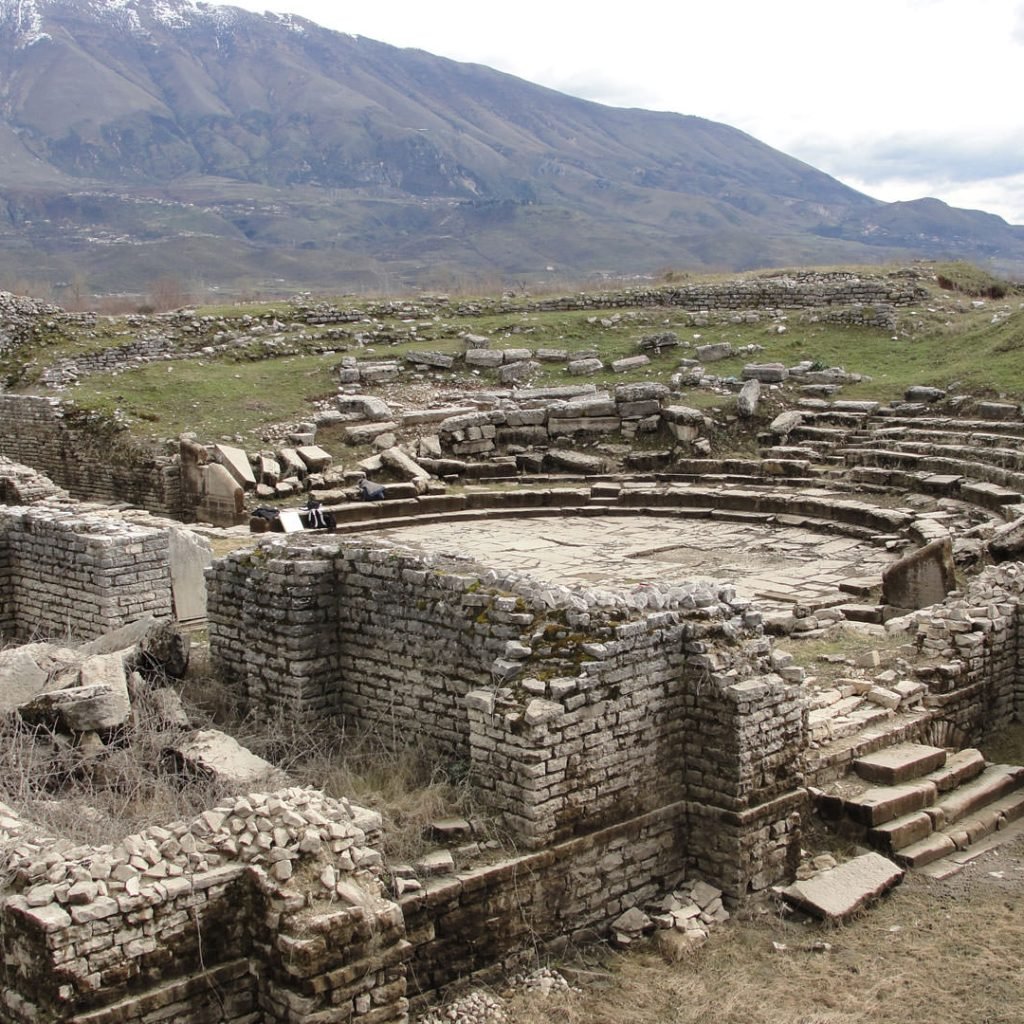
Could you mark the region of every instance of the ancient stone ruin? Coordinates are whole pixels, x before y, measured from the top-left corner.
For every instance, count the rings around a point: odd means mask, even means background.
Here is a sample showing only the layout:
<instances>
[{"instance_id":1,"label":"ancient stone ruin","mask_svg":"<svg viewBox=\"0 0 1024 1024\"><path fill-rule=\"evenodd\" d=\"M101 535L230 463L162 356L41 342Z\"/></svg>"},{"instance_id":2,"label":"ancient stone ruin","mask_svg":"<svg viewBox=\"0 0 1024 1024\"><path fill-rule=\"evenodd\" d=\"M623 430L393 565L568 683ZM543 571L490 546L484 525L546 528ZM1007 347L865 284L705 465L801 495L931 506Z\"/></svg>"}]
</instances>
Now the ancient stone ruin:
<instances>
[{"instance_id":1,"label":"ancient stone ruin","mask_svg":"<svg viewBox=\"0 0 1024 1024\"><path fill-rule=\"evenodd\" d=\"M800 398L761 429L757 457L717 459L708 448L709 419L661 384L520 388L511 374L500 394L469 392L464 404L395 412L381 397L345 389L365 379L342 380L329 420L378 450L344 472L303 432L272 456L184 437L175 453L94 472L93 493L71 498L85 468L55 473L60 488L19 463L0 462L0 633L23 641L45 632L101 639L139 617L206 621L211 661L233 694L258 718L372 728L390 745L419 744L440 764L457 765L501 828L506 844L487 846L473 822L450 817L434 824L435 850L406 865L384 857L380 815L300 785L208 736L187 732L174 743L176 762L228 781L231 792L204 812L98 846L73 845L0 806L0 851L5 861L0 946L6 977L0 1019L15 1021L399 1022L464 979L491 977L537 955L609 939L624 948L653 933L666 956L681 957L743 901L770 893L817 916L843 920L913 870L952 870L973 845L1024 815L1024 768L988 764L973 744L1021 713L1023 418L1008 402L956 407L917 392L892 405L837 399L840 373L753 362L736 388L751 416L764 388L795 377ZM204 537L153 512L236 523L290 480L296 494L311 489L333 514L334 531L271 533L208 563L200 607L194 583L175 585L175 534ZM728 316L791 300L822 316L885 300L887 317L906 297L815 280L677 297ZM96 449L78 443L74 417L47 399L0 396L34 439L39 470ZM839 625L864 624L876 644L816 675L793 652ZM91 679L80 653L73 685L58 687L36 659L39 691L8 706L8 715L56 715ZM802 846L816 817L874 849L862 859L804 861ZM658 440L618 458L574 450L573 438L609 435ZM137 654L106 652L123 669L128 704L153 698ZM152 514L80 504L119 487L117 473L134 474L132 501ZM494 370L543 357L510 358L469 338L463 361ZM357 481L378 479L385 500L358 501ZM310 322L347 323L342 311L309 308Z\"/></svg>"}]
</instances>

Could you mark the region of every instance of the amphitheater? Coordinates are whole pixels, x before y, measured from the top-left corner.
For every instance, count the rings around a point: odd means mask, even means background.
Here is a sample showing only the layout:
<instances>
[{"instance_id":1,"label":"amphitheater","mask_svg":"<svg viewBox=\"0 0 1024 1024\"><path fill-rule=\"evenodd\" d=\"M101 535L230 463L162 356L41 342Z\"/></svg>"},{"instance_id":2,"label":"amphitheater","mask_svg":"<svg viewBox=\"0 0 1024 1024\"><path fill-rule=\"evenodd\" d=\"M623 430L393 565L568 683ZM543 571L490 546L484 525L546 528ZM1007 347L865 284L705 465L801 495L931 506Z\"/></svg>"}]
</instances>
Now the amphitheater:
<instances>
[{"instance_id":1,"label":"amphitheater","mask_svg":"<svg viewBox=\"0 0 1024 1024\"><path fill-rule=\"evenodd\" d=\"M754 363L734 389L755 403L775 387L788 409L767 419L746 415L754 446L746 457L716 457L707 415L682 403L672 385L635 382L603 390L581 382L531 389L513 372L449 405L393 411L373 390L403 371L347 360L329 423L365 440L396 435L345 477L307 431L281 453L281 466L293 455L336 525L332 531L268 532L252 507L286 493L259 454L185 437L172 453L127 445L115 466L93 431L58 398L1 393L0 634L19 642L46 635L96 640L145 615L207 625L212 664L255 717L368 728L397 748L416 739L439 764L459 765L507 839L500 851L475 841L470 821L438 826L436 850L410 865L388 862L377 813L293 784L237 792L190 821L169 822L103 847L74 846L2 807L0 834L6 866L0 937L6 979L0 1018L14 1022L400 1021L466 979L491 977L537 955L626 934L624 918L690 878L716 889L721 911L775 889L814 909L814 879L797 879L810 822L822 818L875 851L855 859L868 881L840 917L912 871L951 872L1024 815L1024 768L987 763L973 745L1021 714L1023 416L1009 401L961 401L923 387L890 404L838 398L839 373ZM821 275L802 281L646 297L709 318L808 308L837 322L894 324L901 309L921 298L907 281ZM857 658L835 654L817 671L794 654L839 630L862 639ZM495 371L543 356L492 357L497 350L470 340L465 361ZM356 501L355 484L363 476L381 481L385 501ZM346 323L345 311L319 308L303 314L325 324ZM214 559L208 541L222 535L240 546ZM616 459L583 443L614 436ZM449 370L435 352L413 364Z\"/></svg>"}]
</instances>

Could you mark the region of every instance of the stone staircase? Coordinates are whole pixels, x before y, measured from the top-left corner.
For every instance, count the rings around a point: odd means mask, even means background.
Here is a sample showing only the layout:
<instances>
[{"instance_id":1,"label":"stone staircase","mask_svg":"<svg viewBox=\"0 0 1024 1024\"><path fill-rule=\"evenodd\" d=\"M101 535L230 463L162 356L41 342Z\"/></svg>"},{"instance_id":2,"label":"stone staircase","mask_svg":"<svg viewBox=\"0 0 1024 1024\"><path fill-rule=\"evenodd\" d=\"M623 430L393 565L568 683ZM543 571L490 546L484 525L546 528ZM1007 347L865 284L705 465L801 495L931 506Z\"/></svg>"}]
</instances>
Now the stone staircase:
<instances>
[{"instance_id":1,"label":"stone staircase","mask_svg":"<svg viewBox=\"0 0 1024 1024\"><path fill-rule=\"evenodd\" d=\"M853 772L826 789L813 793L818 812L841 831L857 839L907 868L919 868L968 848L1024 816L1024 767L987 763L979 750L968 748L952 754L941 748L907 741L857 758L852 763Z\"/></svg>"},{"instance_id":2,"label":"stone staircase","mask_svg":"<svg viewBox=\"0 0 1024 1024\"><path fill-rule=\"evenodd\" d=\"M803 459L808 476L817 467L837 469L861 482L928 492L958 498L999 512L1024 502L1024 423L1018 417L1008 418L1001 409L990 418L935 414L932 410L906 403L889 408L872 403L805 401L800 403L801 422L784 436L761 435L761 458Z\"/></svg>"}]
</instances>

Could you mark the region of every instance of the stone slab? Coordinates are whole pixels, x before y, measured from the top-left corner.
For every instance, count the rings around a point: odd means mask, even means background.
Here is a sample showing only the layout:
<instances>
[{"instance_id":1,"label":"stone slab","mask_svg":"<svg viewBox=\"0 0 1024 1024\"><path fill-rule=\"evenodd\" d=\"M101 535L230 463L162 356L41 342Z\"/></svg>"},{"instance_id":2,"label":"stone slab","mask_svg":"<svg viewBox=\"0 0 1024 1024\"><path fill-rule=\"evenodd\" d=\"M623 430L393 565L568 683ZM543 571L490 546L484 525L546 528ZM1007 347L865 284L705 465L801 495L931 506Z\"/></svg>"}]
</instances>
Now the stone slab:
<instances>
[{"instance_id":1,"label":"stone slab","mask_svg":"<svg viewBox=\"0 0 1024 1024\"><path fill-rule=\"evenodd\" d=\"M798 882L782 890L782 896L789 903L819 918L836 921L845 920L901 882L905 874L904 870L878 853L868 853L855 858L805 881Z\"/></svg>"},{"instance_id":2,"label":"stone slab","mask_svg":"<svg viewBox=\"0 0 1024 1024\"><path fill-rule=\"evenodd\" d=\"M190 736L184 738L171 748L187 769L218 780L241 790L281 784L287 781L287 776L273 765L240 745L233 738L217 729L199 730Z\"/></svg>"},{"instance_id":3,"label":"stone slab","mask_svg":"<svg viewBox=\"0 0 1024 1024\"><path fill-rule=\"evenodd\" d=\"M180 622L204 619L206 615L207 594L204 570L213 560L212 548L208 540L186 529L171 528L168 532L172 593L175 617Z\"/></svg>"},{"instance_id":4,"label":"stone slab","mask_svg":"<svg viewBox=\"0 0 1024 1024\"><path fill-rule=\"evenodd\" d=\"M14 711L21 705L33 699L46 688L49 676L48 671L37 663L35 655L47 649L49 645L39 643L0 651L0 714Z\"/></svg>"},{"instance_id":5,"label":"stone slab","mask_svg":"<svg viewBox=\"0 0 1024 1024\"><path fill-rule=\"evenodd\" d=\"M901 608L916 610L942 602L947 594L957 586L951 540L947 537L932 542L902 558L883 573L883 588L882 603Z\"/></svg>"},{"instance_id":6,"label":"stone slab","mask_svg":"<svg viewBox=\"0 0 1024 1024\"><path fill-rule=\"evenodd\" d=\"M245 489L255 488L256 482L255 476L245 451L239 448L223 444L214 444L213 449L214 457L217 463L225 467L234 479Z\"/></svg>"},{"instance_id":7,"label":"stone slab","mask_svg":"<svg viewBox=\"0 0 1024 1024\"><path fill-rule=\"evenodd\" d=\"M854 760L853 766L857 774L867 781L888 785L899 784L927 774L945 765L947 755L943 748L910 743L902 743Z\"/></svg>"},{"instance_id":8,"label":"stone slab","mask_svg":"<svg viewBox=\"0 0 1024 1024\"><path fill-rule=\"evenodd\" d=\"M915 781L898 785L877 787L866 791L858 796L847 801L847 811L852 819L866 825L876 826L913 811L920 810L934 802L938 792L934 784L921 781Z\"/></svg>"}]
</instances>

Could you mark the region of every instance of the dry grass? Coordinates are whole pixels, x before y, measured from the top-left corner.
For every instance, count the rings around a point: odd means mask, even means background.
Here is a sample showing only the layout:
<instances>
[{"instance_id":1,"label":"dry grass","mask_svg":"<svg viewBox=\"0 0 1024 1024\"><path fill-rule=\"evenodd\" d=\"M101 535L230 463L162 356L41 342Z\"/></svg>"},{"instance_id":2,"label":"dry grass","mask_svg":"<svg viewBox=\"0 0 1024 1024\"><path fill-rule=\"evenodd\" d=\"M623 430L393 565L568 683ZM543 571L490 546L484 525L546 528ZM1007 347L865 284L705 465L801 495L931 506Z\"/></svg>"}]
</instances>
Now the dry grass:
<instances>
[{"instance_id":1,"label":"dry grass","mask_svg":"<svg viewBox=\"0 0 1024 1024\"><path fill-rule=\"evenodd\" d=\"M287 771L299 784L315 786L331 797L344 798L382 813L384 832L384 850L392 862L409 861L436 846L424 838L427 827L437 818L455 815L479 820L483 817L467 778L466 767L459 762L438 763L424 744L411 737L411 742L396 748L374 729L347 730L340 725L299 725L280 720L275 723L252 724L244 721L233 733L245 746Z\"/></svg>"},{"instance_id":2,"label":"dry grass","mask_svg":"<svg viewBox=\"0 0 1024 1024\"><path fill-rule=\"evenodd\" d=\"M768 913L755 921L736 921L714 932L708 945L682 964L669 965L653 953L610 954L584 967L608 972L597 984L581 984L582 992L548 997L520 995L511 1002L511 1019L519 1024L796 1024L1012 1024L1024 1021L1024 920L1020 915L1024 862L1024 843L1018 838L1011 851L991 854L967 874L940 883L912 875L896 892L858 920L840 929L793 922ZM832 945L827 953L813 950L816 941Z\"/></svg>"},{"instance_id":3,"label":"dry grass","mask_svg":"<svg viewBox=\"0 0 1024 1024\"><path fill-rule=\"evenodd\" d=\"M43 726L28 727L11 716L0 727L0 800L48 832L77 843L103 846L150 826L194 816L226 796L226 791L215 783L203 780L183 780L165 753L177 734L166 729L144 701L136 700L130 722L98 748L76 742L70 737Z\"/></svg>"},{"instance_id":4,"label":"dry grass","mask_svg":"<svg viewBox=\"0 0 1024 1024\"><path fill-rule=\"evenodd\" d=\"M102 745L74 738L44 727L28 727L13 715L0 723L0 800L49 833L79 843L102 846L150 826L194 816L230 794L224 786L197 776L183 777L168 750L180 735L178 729L167 729L142 698L134 701L131 721ZM379 811L383 816L386 852L393 861L412 859L431 848L424 836L428 825L439 817L457 815L473 818L483 829L485 817L476 805L463 763L438 764L424 744L392 742L378 730L351 731L334 724L298 724L282 716L268 721L246 714L234 692L208 671L205 646L197 646L181 694L193 728L220 728L255 753L287 772L298 784L309 785Z\"/></svg>"},{"instance_id":5,"label":"dry grass","mask_svg":"<svg viewBox=\"0 0 1024 1024\"><path fill-rule=\"evenodd\" d=\"M339 722L298 723L284 715L268 720L249 715L233 690L208 671L205 647L193 648L193 663L182 693L193 720L224 730L253 752L287 772L297 783L322 789L329 796L348 799L382 813L385 853L396 862L415 858L433 847L423 836L428 825L439 817L458 816L469 818L491 838L501 838L478 801L468 776L468 765L457 761L439 762L425 744L407 732L394 736L384 726L352 729Z\"/></svg>"}]
</instances>

